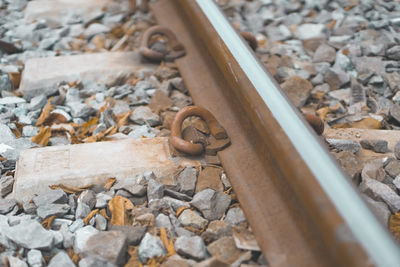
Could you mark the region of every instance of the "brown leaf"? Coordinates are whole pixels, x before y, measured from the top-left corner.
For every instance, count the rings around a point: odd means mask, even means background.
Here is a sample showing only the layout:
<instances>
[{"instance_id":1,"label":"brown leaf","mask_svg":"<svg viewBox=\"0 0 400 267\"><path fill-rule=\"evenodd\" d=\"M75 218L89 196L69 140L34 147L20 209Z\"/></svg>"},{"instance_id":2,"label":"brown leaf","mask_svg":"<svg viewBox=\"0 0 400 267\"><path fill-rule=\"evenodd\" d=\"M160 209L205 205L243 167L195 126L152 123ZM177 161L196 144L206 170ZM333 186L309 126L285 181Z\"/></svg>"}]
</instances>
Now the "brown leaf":
<instances>
[{"instance_id":1,"label":"brown leaf","mask_svg":"<svg viewBox=\"0 0 400 267\"><path fill-rule=\"evenodd\" d=\"M160 238L168 252L167 257L171 256L175 254L176 254L176 252L174 248L174 245L172 240L168 238L167 231L162 227L160 227Z\"/></svg>"},{"instance_id":2,"label":"brown leaf","mask_svg":"<svg viewBox=\"0 0 400 267\"><path fill-rule=\"evenodd\" d=\"M42 223L43 228L47 229L48 230L49 230L53 221L56 217L54 214L53 216L51 216L44 220Z\"/></svg>"},{"instance_id":3,"label":"brown leaf","mask_svg":"<svg viewBox=\"0 0 400 267\"><path fill-rule=\"evenodd\" d=\"M396 213L390 217L389 226L389 228L391 232L397 240L400 240L400 212L398 213Z\"/></svg>"},{"instance_id":4,"label":"brown leaf","mask_svg":"<svg viewBox=\"0 0 400 267\"><path fill-rule=\"evenodd\" d=\"M182 212L187 209L189 209L189 207L183 206L182 206L178 208L176 212L176 217L179 217Z\"/></svg>"},{"instance_id":5,"label":"brown leaf","mask_svg":"<svg viewBox=\"0 0 400 267\"><path fill-rule=\"evenodd\" d=\"M51 136L51 128L47 127L41 127L38 134L31 138L32 142L33 142L42 146L47 146L48 143Z\"/></svg>"},{"instance_id":6,"label":"brown leaf","mask_svg":"<svg viewBox=\"0 0 400 267\"><path fill-rule=\"evenodd\" d=\"M67 118L61 114L59 113L50 113L50 114L45 120L43 123L43 125L47 125L58 124L66 123L67 122Z\"/></svg>"},{"instance_id":7,"label":"brown leaf","mask_svg":"<svg viewBox=\"0 0 400 267\"><path fill-rule=\"evenodd\" d=\"M114 177L110 177L112 178L108 178L106 184L105 183L104 188L108 190L109 189L113 186L116 181L116 178Z\"/></svg>"},{"instance_id":8,"label":"brown leaf","mask_svg":"<svg viewBox=\"0 0 400 267\"><path fill-rule=\"evenodd\" d=\"M72 247L68 248L67 251L68 255L75 265L78 266L78 264L81 258L79 255L79 254L76 253Z\"/></svg>"},{"instance_id":9,"label":"brown leaf","mask_svg":"<svg viewBox=\"0 0 400 267\"><path fill-rule=\"evenodd\" d=\"M101 209L99 212L100 216L101 215L108 220L110 220L109 215L108 217L106 209Z\"/></svg>"},{"instance_id":10,"label":"brown leaf","mask_svg":"<svg viewBox=\"0 0 400 267\"><path fill-rule=\"evenodd\" d=\"M77 193L82 192L91 188L92 186L93 188L93 184L85 185L86 186L75 187L62 184L57 184L59 185L50 185L49 188L52 189L60 189L67 193L72 194L73 194Z\"/></svg>"},{"instance_id":11,"label":"brown leaf","mask_svg":"<svg viewBox=\"0 0 400 267\"><path fill-rule=\"evenodd\" d=\"M80 138L85 138L87 133L88 133L90 129L96 125L99 119L95 117L93 118L92 118L88 121L84 123L78 136Z\"/></svg>"},{"instance_id":12,"label":"brown leaf","mask_svg":"<svg viewBox=\"0 0 400 267\"><path fill-rule=\"evenodd\" d=\"M130 225L131 223L131 211L133 210L134 206L130 200L126 198L119 196L115 196L109 201L108 206L111 213L111 219L110 223L114 225L119 225L121 226L126 225Z\"/></svg>"},{"instance_id":13,"label":"brown leaf","mask_svg":"<svg viewBox=\"0 0 400 267\"><path fill-rule=\"evenodd\" d=\"M99 210L100 209L96 209L92 211L88 214L88 216L84 219L84 223L86 226L93 217Z\"/></svg>"},{"instance_id":14,"label":"brown leaf","mask_svg":"<svg viewBox=\"0 0 400 267\"><path fill-rule=\"evenodd\" d=\"M129 117L133 111L132 110L126 113L117 115L117 127L120 128L122 126L126 125L127 121L128 123Z\"/></svg>"},{"instance_id":15,"label":"brown leaf","mask_svg":"<svg viewBox=\"0 0 400 267\"><path fill-rule=\"evenodd\" d=\"M44 123L48 118L49 117L51 112L54 108L51 104L51 103L53 99L51 96L48 101L44 108L43 109L36 123L36 126L40 126L44 124Z\"/></svg>"},{"instance_id":16,"label":"brown leaf","mask_svg":"<svg viewBox=\"0 0 400 267\"><path fill-rule=\"evenodd\" d=\"M356 122L352 122L337 124L332 125L332 128L349 128L368 129L381 129L381 124L378 120L371 118L366 118Z\"/></svg>"},{"instance_id":17,"label":"brown leaf","mask_svg":"<svg viewBox=\"0 0 400 267\"><path fill-rule=\"evenodd\" d=\"M14 89L20 88L19 87L21 79L21 73L19 72L11 72L9 73L13 86Z\"/></svg>"},{"instance_id":18,"label":"brown leaf","mask_svg":"<svg viewBox=\"0 0 400 267\"><path fill-rule=\"evenodd\" d=\"M128 246L127 251L130 256L130 257L128 261L124 266L125 267L143 267L143 266L139 259L138 254L138 247L132 246Z\"/></svg>"}]
</instances>

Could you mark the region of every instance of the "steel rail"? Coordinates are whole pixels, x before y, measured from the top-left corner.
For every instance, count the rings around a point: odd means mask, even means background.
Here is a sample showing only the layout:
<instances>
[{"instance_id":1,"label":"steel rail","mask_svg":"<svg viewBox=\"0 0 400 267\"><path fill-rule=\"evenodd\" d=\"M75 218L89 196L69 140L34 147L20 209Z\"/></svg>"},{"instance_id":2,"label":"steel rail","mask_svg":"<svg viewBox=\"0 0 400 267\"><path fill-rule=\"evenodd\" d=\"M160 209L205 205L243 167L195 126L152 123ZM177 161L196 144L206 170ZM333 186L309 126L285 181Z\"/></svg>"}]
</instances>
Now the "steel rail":
<instances>
[{"instance_id":1,"label":"steel rail","mask_svg":"<svg viewBox=\"0 0 400 267\"><path fill-rule=\"evenodd\" d=\"M179 40L187 50L187 56L175 61L196 105L201 105L210 110L223 125L231 139L232 146L218 154L251 225L263 252L271 266L400 266L400 251L386 230L381 226L319 140L269 75L261 64L211 0L161 0L151 5L157 22L174 30Z\"/></svg>"}]
</instances>

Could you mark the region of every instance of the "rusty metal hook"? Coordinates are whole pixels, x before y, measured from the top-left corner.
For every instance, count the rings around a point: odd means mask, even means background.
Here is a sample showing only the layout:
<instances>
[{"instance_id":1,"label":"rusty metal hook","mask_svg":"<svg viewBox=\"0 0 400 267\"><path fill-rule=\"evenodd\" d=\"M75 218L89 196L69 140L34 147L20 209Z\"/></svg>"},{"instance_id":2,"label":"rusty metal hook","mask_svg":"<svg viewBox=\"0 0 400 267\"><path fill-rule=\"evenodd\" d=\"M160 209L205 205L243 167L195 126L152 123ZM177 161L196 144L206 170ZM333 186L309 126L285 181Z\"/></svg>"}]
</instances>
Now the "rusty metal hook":
<instances>
[{"instance_id":1,"label":"rusty metal hook","mask_svg":"<svg viewBox=\"0 0 400 267\"><path fill-rule=\"evenodd\" d=\"M172 61L176 59L185 55L186 53L184 46L178 41L174 33L169 29L160 25L156 25L149 28L144 32L141 42L140 53L146 58L153 61L161 61L163 60L168 61ZM167 37L172 50L164 54L160 52L153 50L149 48L149 44L151 37L156 34L163 35Z\"/></svg>"},{"instance_id":2,"label":"rusty metal hook","mask_svg":"<svg viewBox=\"0 0 400 267\"><path fill-rule=\"evenodd\" d=\"M217 139L224 139L228 137L225 130L219 123L213 115L207 109L197 106L187 106L182 109L177 113L171 126L171 135L169 140L171 145L176 149L182 152L192 155L197 155L201 154L204 150L204 144L197 143L192 143L183 139L181 131L182 124L185 119L190 116L197 116L203 119L207 124L209 128L212 135Z\"/></svg>"}]
</instances>

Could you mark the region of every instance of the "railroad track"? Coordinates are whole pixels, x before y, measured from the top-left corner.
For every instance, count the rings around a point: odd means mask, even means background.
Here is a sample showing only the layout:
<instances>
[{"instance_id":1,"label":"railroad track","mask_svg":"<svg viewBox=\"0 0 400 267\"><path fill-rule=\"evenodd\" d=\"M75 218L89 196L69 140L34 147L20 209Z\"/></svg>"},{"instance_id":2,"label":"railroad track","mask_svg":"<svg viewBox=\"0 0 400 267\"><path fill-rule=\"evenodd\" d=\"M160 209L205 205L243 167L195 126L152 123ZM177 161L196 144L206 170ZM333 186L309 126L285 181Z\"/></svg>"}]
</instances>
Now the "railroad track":
<instances>
[{"instance_id":1,"label":"railroad track","mask_svg":"<svg viewBox=\"0 0 400 267\"><path fill-rule=\"evenodd\" d=\"M87 157L95 157L102 150L101 143L96 147L89 144L79 145L83 152L76 152L72 149L45 148L36 154L33 149L21 155L16 172L13 196L18 199L27 194L42 193L43 185L50 185L78 198L80 192L89 189L78 187L94 182L103 185L111 175L117 176L117 181L127 179L126 172L132 168L128 163L135 159L126 151L126 147L136 150L149 150L149 154L135 168L144 163L155 170L156 176L171 175L171 162L166 160L158 165L152 160L158 153L162 154L168 142L170 150L180 158L183 165L199 167L194 162L200 158L186 154L196 155L212 149L196 131L192 136L181 135L181 124L187 116L200 116L208 123L211 133L222 144L212 152L218 151L217 165L221 164L226 173L261 250L269 266L398 266L400 262L400 252L396 243L371 212L341 169L330 155L322 138L318 136L258 60L250 47L211 0L176 1L168 0L159 0L147 6L145 0L140 8L144 11L150 10L159 26L152 26L141 38L141 54L152 61L174 61L195 106L206 108L181 107L171 128L171 138L146 144L124 141L107 146L109 150L126 158L119 170L112 170L102 167L100 162L86 163ZM148 48L152 35L165 35L173 49L168 53L158 53ZM80 142L103 141L115 130L111 127L96 134L77 136ZM174 254L168 244L171 233L167 236L162 230L157 230L149 223L149 232L161 238L169 255ZM125 65L132 61L151 69L151 62L140 63L135 55L128 59L122 55L117 59ZM26 97L31 91L27 89L32 81L22 79L20 89ZM71 166L77 166L88 173L61 172ZM135 258L141 245L135 244L129 252L130 258ZM71 157L72 153L81 157L75 160L71 159L66 166L59 160ZM151 258L139 261L150 265L162 263L166 258L153 262ZM106 255L115 260L114 264L123 266L122 258ZM178 195L187 201L196 198L193 193L189 196ZM49 67L47 80L57 75ZM19 52L17 48L6 44L7 51ZM119 165L118 160L106 159L109 165ZM130 1L130 8L136 11L136 1ZM84 217L88 222L99 211ZM58 178L50 181L46 178L50 174ZM94 174L90 172L96 165L99 170ZM183 211L178 209L175 215L179 218ZM25 72L34 71L25 65ZM85 255L84 248L76 254ZM32 164L39 159L44 163ZM111 66L120 67L113 61ZM195 232L204 230L190 228ZM150 196L147 192L147 199L150 204ZM10 259L4 263L12 265ZM169 194L178 196L168 189ZM116 222L112 217L109 224ZM124 35L122 43L127 43ZM97 72L107 72L99 68ZM79 181L72 179L79 176Z\"/></svg>"}]
</instances>

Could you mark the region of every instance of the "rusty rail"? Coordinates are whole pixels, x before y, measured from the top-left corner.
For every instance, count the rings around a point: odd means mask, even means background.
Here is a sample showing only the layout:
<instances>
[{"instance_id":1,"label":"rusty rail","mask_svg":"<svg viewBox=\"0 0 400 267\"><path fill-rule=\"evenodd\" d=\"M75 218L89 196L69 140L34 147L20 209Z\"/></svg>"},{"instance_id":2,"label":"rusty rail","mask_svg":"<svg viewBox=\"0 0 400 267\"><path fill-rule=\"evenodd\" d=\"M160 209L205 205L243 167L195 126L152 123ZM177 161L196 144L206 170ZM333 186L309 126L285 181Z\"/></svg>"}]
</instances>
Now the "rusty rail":
<instances>
[{"instance_id":1,"label":"rusty rail","mask_svg":"<svg viewBox=\"0 0 400 267\"><path fill-rule=\"evenodd\" d=\"M209 109L223 125L231 139L232 145L218 154L255 234L263 253L271 266L399 266L400 258L399 250L388 233L372 214L325 148L317 136L289 101L253 54L248 46L229 24L212 0L161 0L150 5L159 24L174 30L175 34L186 50L186 56L175 61L195 104Z\"/></svg>"}]
</instances>

